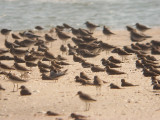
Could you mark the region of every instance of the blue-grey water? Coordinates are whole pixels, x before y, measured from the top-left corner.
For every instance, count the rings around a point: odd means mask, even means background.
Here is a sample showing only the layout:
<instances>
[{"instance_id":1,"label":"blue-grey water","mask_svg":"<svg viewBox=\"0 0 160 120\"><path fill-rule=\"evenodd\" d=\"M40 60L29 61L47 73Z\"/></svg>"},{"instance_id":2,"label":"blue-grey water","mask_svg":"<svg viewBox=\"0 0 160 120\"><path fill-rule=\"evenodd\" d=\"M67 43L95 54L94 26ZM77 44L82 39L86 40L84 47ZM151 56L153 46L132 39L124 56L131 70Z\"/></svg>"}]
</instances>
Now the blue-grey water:
<instances>
[{"instance_id":1,"label":"blue-grey water","mask_svg":"<svg viewBox=\"0 0 160 120\"><path fill-rule=\"evenodd\" d=\"M77 28L80 27L84 27L84 21L90 21L96 24L108 26L113 29L123 29L127 25L132 25L138 22L152 27L160 26L160 0L0 0L0 28L6 28L14 30L18 30L33 29L35 26L40 25L47 29L52 26L61 25L62 23L66 23Z\"/></svg>"}]
</instances>

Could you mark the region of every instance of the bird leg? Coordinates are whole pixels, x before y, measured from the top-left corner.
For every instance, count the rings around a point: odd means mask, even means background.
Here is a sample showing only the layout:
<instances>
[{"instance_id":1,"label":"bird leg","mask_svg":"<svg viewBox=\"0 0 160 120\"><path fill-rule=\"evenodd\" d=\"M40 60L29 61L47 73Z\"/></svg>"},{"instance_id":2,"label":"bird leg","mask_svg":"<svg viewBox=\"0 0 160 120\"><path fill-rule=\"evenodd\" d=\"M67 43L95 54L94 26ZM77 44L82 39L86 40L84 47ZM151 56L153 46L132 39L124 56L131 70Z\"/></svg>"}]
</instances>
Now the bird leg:
<instances>
[{"instance_id":1,"label":"bird leg","mask_svg":"<svg viewBox=\"0 0 160 120\"><path fill-rule=\"evenodd\" d=\"M18 83L17 85L17 92L18 90Z\"/></svg>"},{"instance_id":2,"label":"bird leg","mask_svg":"<svg viewBox=\"0 0 160 120\"><path fill-rule=\"evenodd\" d=\"M14 91L15 85L14 83L13 91L11 92L16 92Z\"/></svg>"}]
</instances>

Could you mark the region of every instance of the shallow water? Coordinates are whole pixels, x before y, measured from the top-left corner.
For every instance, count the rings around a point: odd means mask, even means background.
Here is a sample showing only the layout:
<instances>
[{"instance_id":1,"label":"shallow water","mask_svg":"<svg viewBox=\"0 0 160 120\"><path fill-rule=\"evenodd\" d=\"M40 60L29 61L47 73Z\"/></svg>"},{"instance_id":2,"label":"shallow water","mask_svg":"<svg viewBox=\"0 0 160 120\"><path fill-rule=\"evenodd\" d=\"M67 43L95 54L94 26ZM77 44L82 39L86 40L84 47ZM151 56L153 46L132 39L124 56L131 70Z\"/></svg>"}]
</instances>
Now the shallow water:
<instances>
[{"instance_id":1,"label":"shallow water","mask_svg":"<svg viewBox=\"0 0 160 120\"><path fill-rule=\"evenodd\" d=\"M8 28L13 30L17 30L32 29L37 25L41 25L47 29L52 26L61 25L62 23L66 23L77 28L80 27L85 27L84 22L88 20L94 23L102 26L104 25L108 26L113 29L124 29L126 25L132 25L137 22L142 23L151 27L160 26L160 0L0 0L0 29L4 28Z\"/></svg>"}]
</instances>

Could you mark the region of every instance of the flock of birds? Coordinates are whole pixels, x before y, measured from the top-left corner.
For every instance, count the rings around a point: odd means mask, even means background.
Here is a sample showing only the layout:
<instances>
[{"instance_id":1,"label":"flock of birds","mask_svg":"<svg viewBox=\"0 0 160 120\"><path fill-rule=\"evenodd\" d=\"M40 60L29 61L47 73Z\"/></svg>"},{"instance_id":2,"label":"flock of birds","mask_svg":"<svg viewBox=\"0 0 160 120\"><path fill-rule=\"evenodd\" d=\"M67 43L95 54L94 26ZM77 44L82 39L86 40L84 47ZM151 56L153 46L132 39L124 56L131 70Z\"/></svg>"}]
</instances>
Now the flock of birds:
<instances>
[{"instance_id":1,"label":"flock of birds","mask_svg":"<svg viewBox=\"0 0 160 120\"><path fill-rule=\"evenodd\" d=\"M66 62L67 58L63 57L63 54L71 55L73 56L73 61L81 64L83 68L90 68L92 72L107 72L108 75L115 75L128 74L122 71L116 70L116 68L120 68L122 63L124 63L127 56L135 54L137 56L137 60L135 62L137 69L142 69L142 72L145 77L151 77L153 89L157 90L160 89L160 81L155 77L160 75L160 70L156 69L160 67L158 60L152 55L148 54L150 50L152 54L160 54L160 41L153 40L145 44L139 43L145 40L152 37L143 33L151 28L144 25L137 23L135 25L137 29L131 26L125 26L130 33L130 39L133 43L129 46L123 46L123 48L108 44L107 41L104 42L93 36L95 29L99 26L87 21L85 24L88 29L81 29L83 28L76 29L65 23L61 26L57 26L51 29L43 36L37 35L36 32L31 30L23 32L15 33L12 30L4 29L1 30L1 34L5 36L5 44L6 49L0 49L0 74L9 79L14 84L13 91L17 91L21 88L20 94L23 96L32 94L23 84L19 89L18 87L18 83L23 83L27 82L26 77L32 70L32 67L38 67L41 74L42 80L53 80L57 81L61 77L67 74L68 69L62 70L62 66L73 65L70 63ZM94 80L92 81L85 72L80 72L80 75L75 76L75 81L83 85L89 85L96 86L97 90L97 95L101 95L101 86L107 82L100 79L98 76L94 76ZM108 57L108 59L103 58L100 60L104 68L89 62L87 62L87 58L94 58L104 51L106 51L106 55L110 52L117 54L122 57L122 60L116 58L112 56ZM97 101L89 95L81 91L78 91L77 94L81 100L86 103L86 110L89 110L90 106L90 102ZM49 48L53 46L52 43L58 39L62 40L62 44L60 47L60 51L63 53L55 57L53 53L49 51ZM122 87L139 86L125 81L125 79L121 79L121 86L120 87L114 83L110 83L110 89L120 89ZM110 29L104 26L102 32L106 37L106 39L111 39L112 35L116 35ZM85 119L85 116L77 115L74 112L70 115L77 120ZM3 60L14 61L13 67L1 62ZM36 26L35 29L41 32L44 28L40 26ZM51 111L47 111L47 115L58 115ZM14 41L12 42L7 39L10 34ZM20 77L11 72L16 71L20 73ZM70 44L71 42L67 44L67 40L72 40L73 45ZM0 84L0 90L6 90ZM66 33L71 31L72 35ZM12 55L7 56L8 53ZM53 35L56 34L56 36Z\"/></svg>"}]
</instances>

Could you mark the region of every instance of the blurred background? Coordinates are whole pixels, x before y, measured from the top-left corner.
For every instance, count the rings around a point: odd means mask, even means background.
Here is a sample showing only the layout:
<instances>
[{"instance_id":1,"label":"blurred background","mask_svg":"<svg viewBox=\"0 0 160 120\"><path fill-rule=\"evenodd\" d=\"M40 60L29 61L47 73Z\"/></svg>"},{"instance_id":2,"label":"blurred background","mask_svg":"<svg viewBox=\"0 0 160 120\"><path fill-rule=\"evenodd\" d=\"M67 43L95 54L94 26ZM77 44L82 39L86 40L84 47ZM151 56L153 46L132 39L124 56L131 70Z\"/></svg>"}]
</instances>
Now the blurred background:
<instances>
[{"instance_id":1,"label":"blurred background","mask_svg":"<svg viewBox=\"0 0 160 120\"><path fill-rule=\"evenodd\" d=\"M151 27L160 27L160 0L0 0L0 29L5 28L16 30L20 30L33 29L35 26L40 25L46 29L48 29L57 25L62 25L64 22L76 28L81 27L85 27L84 22L89 21L102 26L104 25L108 26L113 29L125 29L125 25L133 25L138 22L147 25Z\"/></svg>"}]
</instances>

